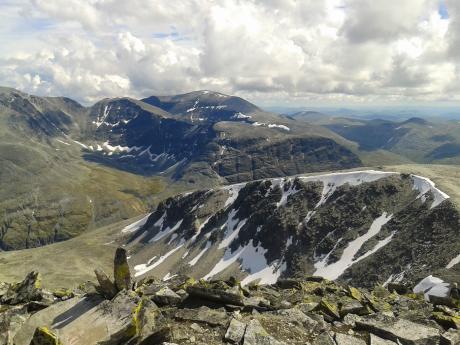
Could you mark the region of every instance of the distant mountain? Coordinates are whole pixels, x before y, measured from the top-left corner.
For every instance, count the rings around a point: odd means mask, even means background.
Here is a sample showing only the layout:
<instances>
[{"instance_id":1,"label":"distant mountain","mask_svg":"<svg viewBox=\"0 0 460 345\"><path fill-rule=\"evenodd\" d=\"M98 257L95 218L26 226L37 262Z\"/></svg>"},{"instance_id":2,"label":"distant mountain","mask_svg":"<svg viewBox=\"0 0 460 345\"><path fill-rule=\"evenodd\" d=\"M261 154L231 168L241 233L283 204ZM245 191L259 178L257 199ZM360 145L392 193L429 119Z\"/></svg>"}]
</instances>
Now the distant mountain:
<instances>
[{"instance_id":1,"label":"distant mountain","mask_svg":"<svg viewBox=\"0 0 460 345\"><path fill-rule=\"evenodd\" d=\"M448 195L437 189L431 181L419 176L377 171L350 172L288 178L267 179L179 195L162 202L154 212L140 223L125 230L133 233L128 245L131 257L130 262L138 278L151 275L161 278L177 274L190 275L196 278L217 279L233 275L246 284L250 282L273 283L280 277L303 277L307 275L319 275L329 279L345 280L359 286L368 286L403 280L416 282L435 272L443 271L460 253L457 231L459 224L459 212L448 199Z\"/></svg>"},{"instance_id":2,"label":"distant mountain","mask_svg":"<svg viewBox=\"0 0 460 345\"><path fill-rule=\"evenodd\" d=\"M327 128L346 139L357 144L359 151L354 151L360 157L372 155L378 151L385 151L399 156L409 162L424 163L460 164L460 125L459 121L437 119L433 118L428 119L413 117L403 121L392 121L385 119L379 119L367 120L351 118L313 115L305 114L299 114L295 119L300 122L304 122ZM389 164L385 161L381 164Z\"/></svg>"},{"instance_id":3,"label":"distant mountain","mask_svg":"<svg viewBox=\"0 0 460 345\"><path fill-rule=\"evenodd\" d=\"M163 195L186 188L203 188L212 185L303 173L355 167L362 163L347 145L346 141L328 129L304 123L299 123L261 110L256 106L240 98L207 91L200 91L182 95L163 97L150 97L142 101L129 98L104 99L89 107L85 107L68 98L50 97L38 97L7 88L0 88L0 95L0 194L2 201L0 205L0 249L5 250L37 246L70 238L94 226L130 217L137 213L145 212L149 205L156 204L156 193L165 190ZM175 185L165 189L166 183Z\"/></svg>"}]
</instances>

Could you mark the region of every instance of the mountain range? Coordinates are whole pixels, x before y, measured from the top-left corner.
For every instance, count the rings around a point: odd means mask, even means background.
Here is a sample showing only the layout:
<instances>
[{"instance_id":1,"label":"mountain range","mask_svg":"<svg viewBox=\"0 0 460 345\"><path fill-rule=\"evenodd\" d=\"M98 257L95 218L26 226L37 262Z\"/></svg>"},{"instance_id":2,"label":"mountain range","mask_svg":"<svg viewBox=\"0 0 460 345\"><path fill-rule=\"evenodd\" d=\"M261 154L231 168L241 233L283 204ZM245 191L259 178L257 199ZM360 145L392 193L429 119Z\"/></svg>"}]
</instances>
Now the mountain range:
<instances>
[{"instance_id":1,"label":"mountain range","mask_svg":"<svg viewBox=\"0 0 460 345\"><path fill-rule=\"evenodd\" d=\"M322 171L355 167L362 164L360 158L348 148L336 134L326 128L304 124L293 126L291 121L275 114L265 112L243 99L207 91L202 91L169 97L152 97L142 100L126 98L105 99L89 107L85 107L68 98L31 96L13 89L1 88L0 93L0 161L3 167L0 175L1 204L0 248L6 250L33 247L68 239L88 229L130 217L145 211L160 199L159 193L172 193L186 189L315 171Z\"/></svg>"}]
</instances>

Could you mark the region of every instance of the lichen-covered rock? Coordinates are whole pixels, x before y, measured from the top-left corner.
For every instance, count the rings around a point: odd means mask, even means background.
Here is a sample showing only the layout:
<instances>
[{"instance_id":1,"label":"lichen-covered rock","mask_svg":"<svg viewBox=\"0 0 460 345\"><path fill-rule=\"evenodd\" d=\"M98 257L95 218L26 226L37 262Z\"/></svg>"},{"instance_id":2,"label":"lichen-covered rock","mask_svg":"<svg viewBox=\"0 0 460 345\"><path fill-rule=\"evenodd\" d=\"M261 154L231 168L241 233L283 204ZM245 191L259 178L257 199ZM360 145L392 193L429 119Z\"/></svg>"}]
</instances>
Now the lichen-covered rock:
<instances>
[{"instance_id":1,"label":"lichen-covered rock","mask_svg":"<svg viewBox=\"0 0 460 345\"><path fill-rule=\"evenodd\" d=\"M114 284L110 279L106 273L101 269L95 269L95 274L98 281L99 285L97 288L102 295L108 299L112 299L116 294L117 290Z\"/></svg>"},{"instance_id":2,"label":"lichen-covered rock","mask_svg":"<svg viewBox=\"0 0 460 345\"><path fill-rule=\"evenodd\" d=\"M114 278L116 287L119 291L124 290L130 290L132 287L131 279L131 275L128 263L126 250L120 247L116 249L114 261Z\"/></svg>"},{"instance_id":3,"label":"lichen-covered rock","mask_svg":"<svg viewBox=\"0 0 460 345\"><path fill-rule=\"evenodd\" d=\"M219 302L223 304L229 304L242 306L244 305L243 296L242 294L231 291L227 291L219 289L214 288L210 288L198 286L187 286L187 292L190 297L194 297L216 302Z\"/></svg>"},{"instance_id":4,"label":"lichen-covered rock","mask_svg":"<svg viewBox=\"0 0 460 345\"><path fill-rule=\"evenodd\" d=\"M443 334L442 333L441 340L441 344L444 345L459 345L460 343L460 332L452 329L451 329Z\"/></svg>"},{"instance_id":5,"label":"lichen-covered rock","mask_svg":"<svg viewBox=\"0 0 460 345\"><path fill-rule=\"evenodd\" d=\"M168 305L173 306L179 304L182 300L182 299L179 295L169 288L170 287L165 286L159 290L152 296L152 300L159 305L164 306L164 305Z\"/></svg>"},{"instance_id":6,"label":"lichen-covered rock","mask_svg":"<svg viewBox=\"0 0 460 345\"><path fill-rule=\"evenodd\" d=\"M224 339L234 344L239 344L241 341L244 335L246 328L246 324L234 318L232 318L225 334Z\"/></svg>"},{"instance_id":7,"label":"lichen-covered rock","mask_svg":"<svg viewBox=\"0 0 460 345\"><path fill-rule=\"evenodd\" d=\"M41 276L39 272L30 272L25 278L22 282L15 284L10 285L6 293L1 298L0 302L6 304L14 305L22 303L26 303L32 301L39 301L43 299L43 295L41 281Z\"/></svg>"},{"instance_id":8,"label":"lichen-covered rock","mask_svg":"<svg viewBox=\"0 0 460 345\"><path fill-rule=\"evenodd\" d=\"M28 313L27 306L4 306L0 305L0 344L13 344L13 339L16 333L27 319L29 315Z\"/></svg>"},{"instance_id":9,"label":"lichen-covered rock","mask_svg":"<svg viewBox=\"0 0 460 345\"><path fill-rule=\"evenodd\" d=\"M340 319L340 316L339 311L337 305L334 304L324 299L323 298L315 309L315 311L321 312L325 317L328 317L332 319Z\"/></svg>"},{"instance_id":10,"label":"lichen-covered rock","mask_svg":"<svg viewBox=\"0 0 460 345\"><path fill-rule=\"evenodd\" d=\"M64 288L58 288L52 292L53 296L62 300L64 300L75 297L74 296L74 294L72 290Z\"/></svg>"},{"instance_id":11,"label":"lichen-covered rock","mask_svg":"<svg viewBox=\"0 0 460 345\"><path fill-rule=\"evenodd\" d=\"M31 341L30 345L62 345L62 342L58 339L57 335L46 327L40 327L36 329L36 330Z\"/></svg>"},{"instance_id":12,"label":"lichen-covered rock","mask_svg":"<svg viewBox=\"0 0 460 345\"><path fill-rule=\"evenodd\" d=\"M264 329L258 320L252 318L246 326L246 330L244 336L243 345L282 345L283 343L277 340Z\"/></svg>"},{"instance_id":13,"label":"lichen-covered rock","mask_svg":"<svg viewBox=\"0 0 460 345\"><path fill-rule=\"evenodd\" d=\"M458 315L448 315L442 312L434 312L433 311L432 316L435 321L446 329L452 328L453 329L460 329L460 316Z\"/></svg>"}]
</instances>

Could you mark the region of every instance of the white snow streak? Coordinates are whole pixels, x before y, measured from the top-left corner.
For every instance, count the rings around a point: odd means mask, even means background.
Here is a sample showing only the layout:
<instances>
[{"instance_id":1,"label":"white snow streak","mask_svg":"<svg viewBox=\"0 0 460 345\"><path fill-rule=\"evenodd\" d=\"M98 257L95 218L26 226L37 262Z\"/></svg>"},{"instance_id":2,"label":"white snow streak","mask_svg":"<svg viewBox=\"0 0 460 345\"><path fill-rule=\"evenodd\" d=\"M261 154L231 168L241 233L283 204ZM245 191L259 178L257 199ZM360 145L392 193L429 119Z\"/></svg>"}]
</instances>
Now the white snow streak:
<instances>
[{"instance_id":1,"label":"white snow streak","mask_svg":"<svg viewBox=\"0 0 460 345\"><path fill-rule=\"evenodd\" d=\"M446 269L449 269L460 263L460 254L454 258L447 264Z\"/></svg>"},{"instance_id":2,"label":"white snow streak","mask_svg":"<svg viewBox=\"0 0 460 345\"><path fill-rule=\"evenodd\" d=\"M431 209L437 206L445 200L450 196L435 187L435 183L429 179L424 177L415 175L411 175L413 182L413 189L419 191L417 198L420 198L424 203L426 199L426 193L431 192L433 195L434 199L429 209Z\"/></svg>"},{"instance_id":3,"label":"white snow streak","mask_svg":"<svg viewBox=\"0 0 460 345\"><path fill-rule=\"evenodd\" d=\"M125 227L120 231L123 233L131 233L136 231L144 225L147 221L151 213L150 213L146 215L146 216L139 220Z\"/></svg>"},{"instance_id":4,"label":"white snow streak","mask_svg":"<svg viewBox=\"0 0 460 345\"><path fill-rule=\"evenodd\" d=\"M344 250L341 257L338 261L328 265L324 265L324 259L319 263L315 264L316 270L314 274L328 279L335 280L348 268L357 262L368 256L368 252L361 257L355 260L354 257L358 252L364 243L379 233L382 226L386 224L392 217L392 215L387 215L385 211L381 216L374 220L368 231L354 240L348 243L348 245ZM388 243L392 236L391 237L379 242L370 252L374 252Z\"/></svg>"},{"instance_id":5,"label":"white snow streak","mask_svg":"<svg viewBox=\"0 0 460 345\"><path fill-rule=\"evenodd\" d=\"M174 232L179 228L183 221L183 219L182 219L178 221L172 228L168 227L167 228L163 230L158 232L153 238L149 240L149 243L156 242L166 236Z\"/></svg>"},{"instance_id":6,"label":"white snow streak","mask_svg":"<svg viewBox=\"0 0 460 345\"><path fill-rule=\"evenodd\" d=\"M135 277L136 277L140 276L150 271L161 264L162 263L170 256L183 247L184 243L181 243L180 245L161 256L160 257L155 263L151 264L152 265L146 264L136 265L134 268L135 272L136 270Z\"/></svg>"},{"instance_id":7,"label":"white snow streak","mask_svg":"<svg viewBox=\"0 0 460 345\"><path fill-rule=\"evenodd\" d=\"M205 248L194 258L188 263L190 266L194 266L205 253L212 245L212 243L211 241L207 241Z\"/></svg>"}]
</instances>

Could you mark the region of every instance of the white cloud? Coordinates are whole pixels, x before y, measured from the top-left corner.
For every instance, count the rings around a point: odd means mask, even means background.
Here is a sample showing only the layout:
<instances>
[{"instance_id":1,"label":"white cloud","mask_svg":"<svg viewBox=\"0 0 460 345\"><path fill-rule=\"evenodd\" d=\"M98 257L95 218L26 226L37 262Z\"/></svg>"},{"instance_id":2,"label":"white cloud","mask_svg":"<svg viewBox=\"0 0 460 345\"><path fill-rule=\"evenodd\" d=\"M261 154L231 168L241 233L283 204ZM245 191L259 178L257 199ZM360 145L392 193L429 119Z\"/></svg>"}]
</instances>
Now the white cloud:
<instances>
[{"instance_id":1,"label":"white cloud","mask_svg":"<svg viewBox=\"0 0 460 345\"><path fill-rule=\"evenodd\" d=\"M0 24L0 43L11 48L0 52L0 83L41 94L66 95L84 102L93 102L103 97L126 95L137 97L185 92L198 89L209 89L241 95L257 101L284 100L299 103L309 101L337 102L408 101L457 99L460 86L458 82L460 45L460 5L454 0L446 1L450 19L442 19L438 13L438 0L302 0L223 0L218 2L210 0L131 0L19 0L0 3L0 11L5 14L5 25Z\"/></svg>"}]
</instances>

